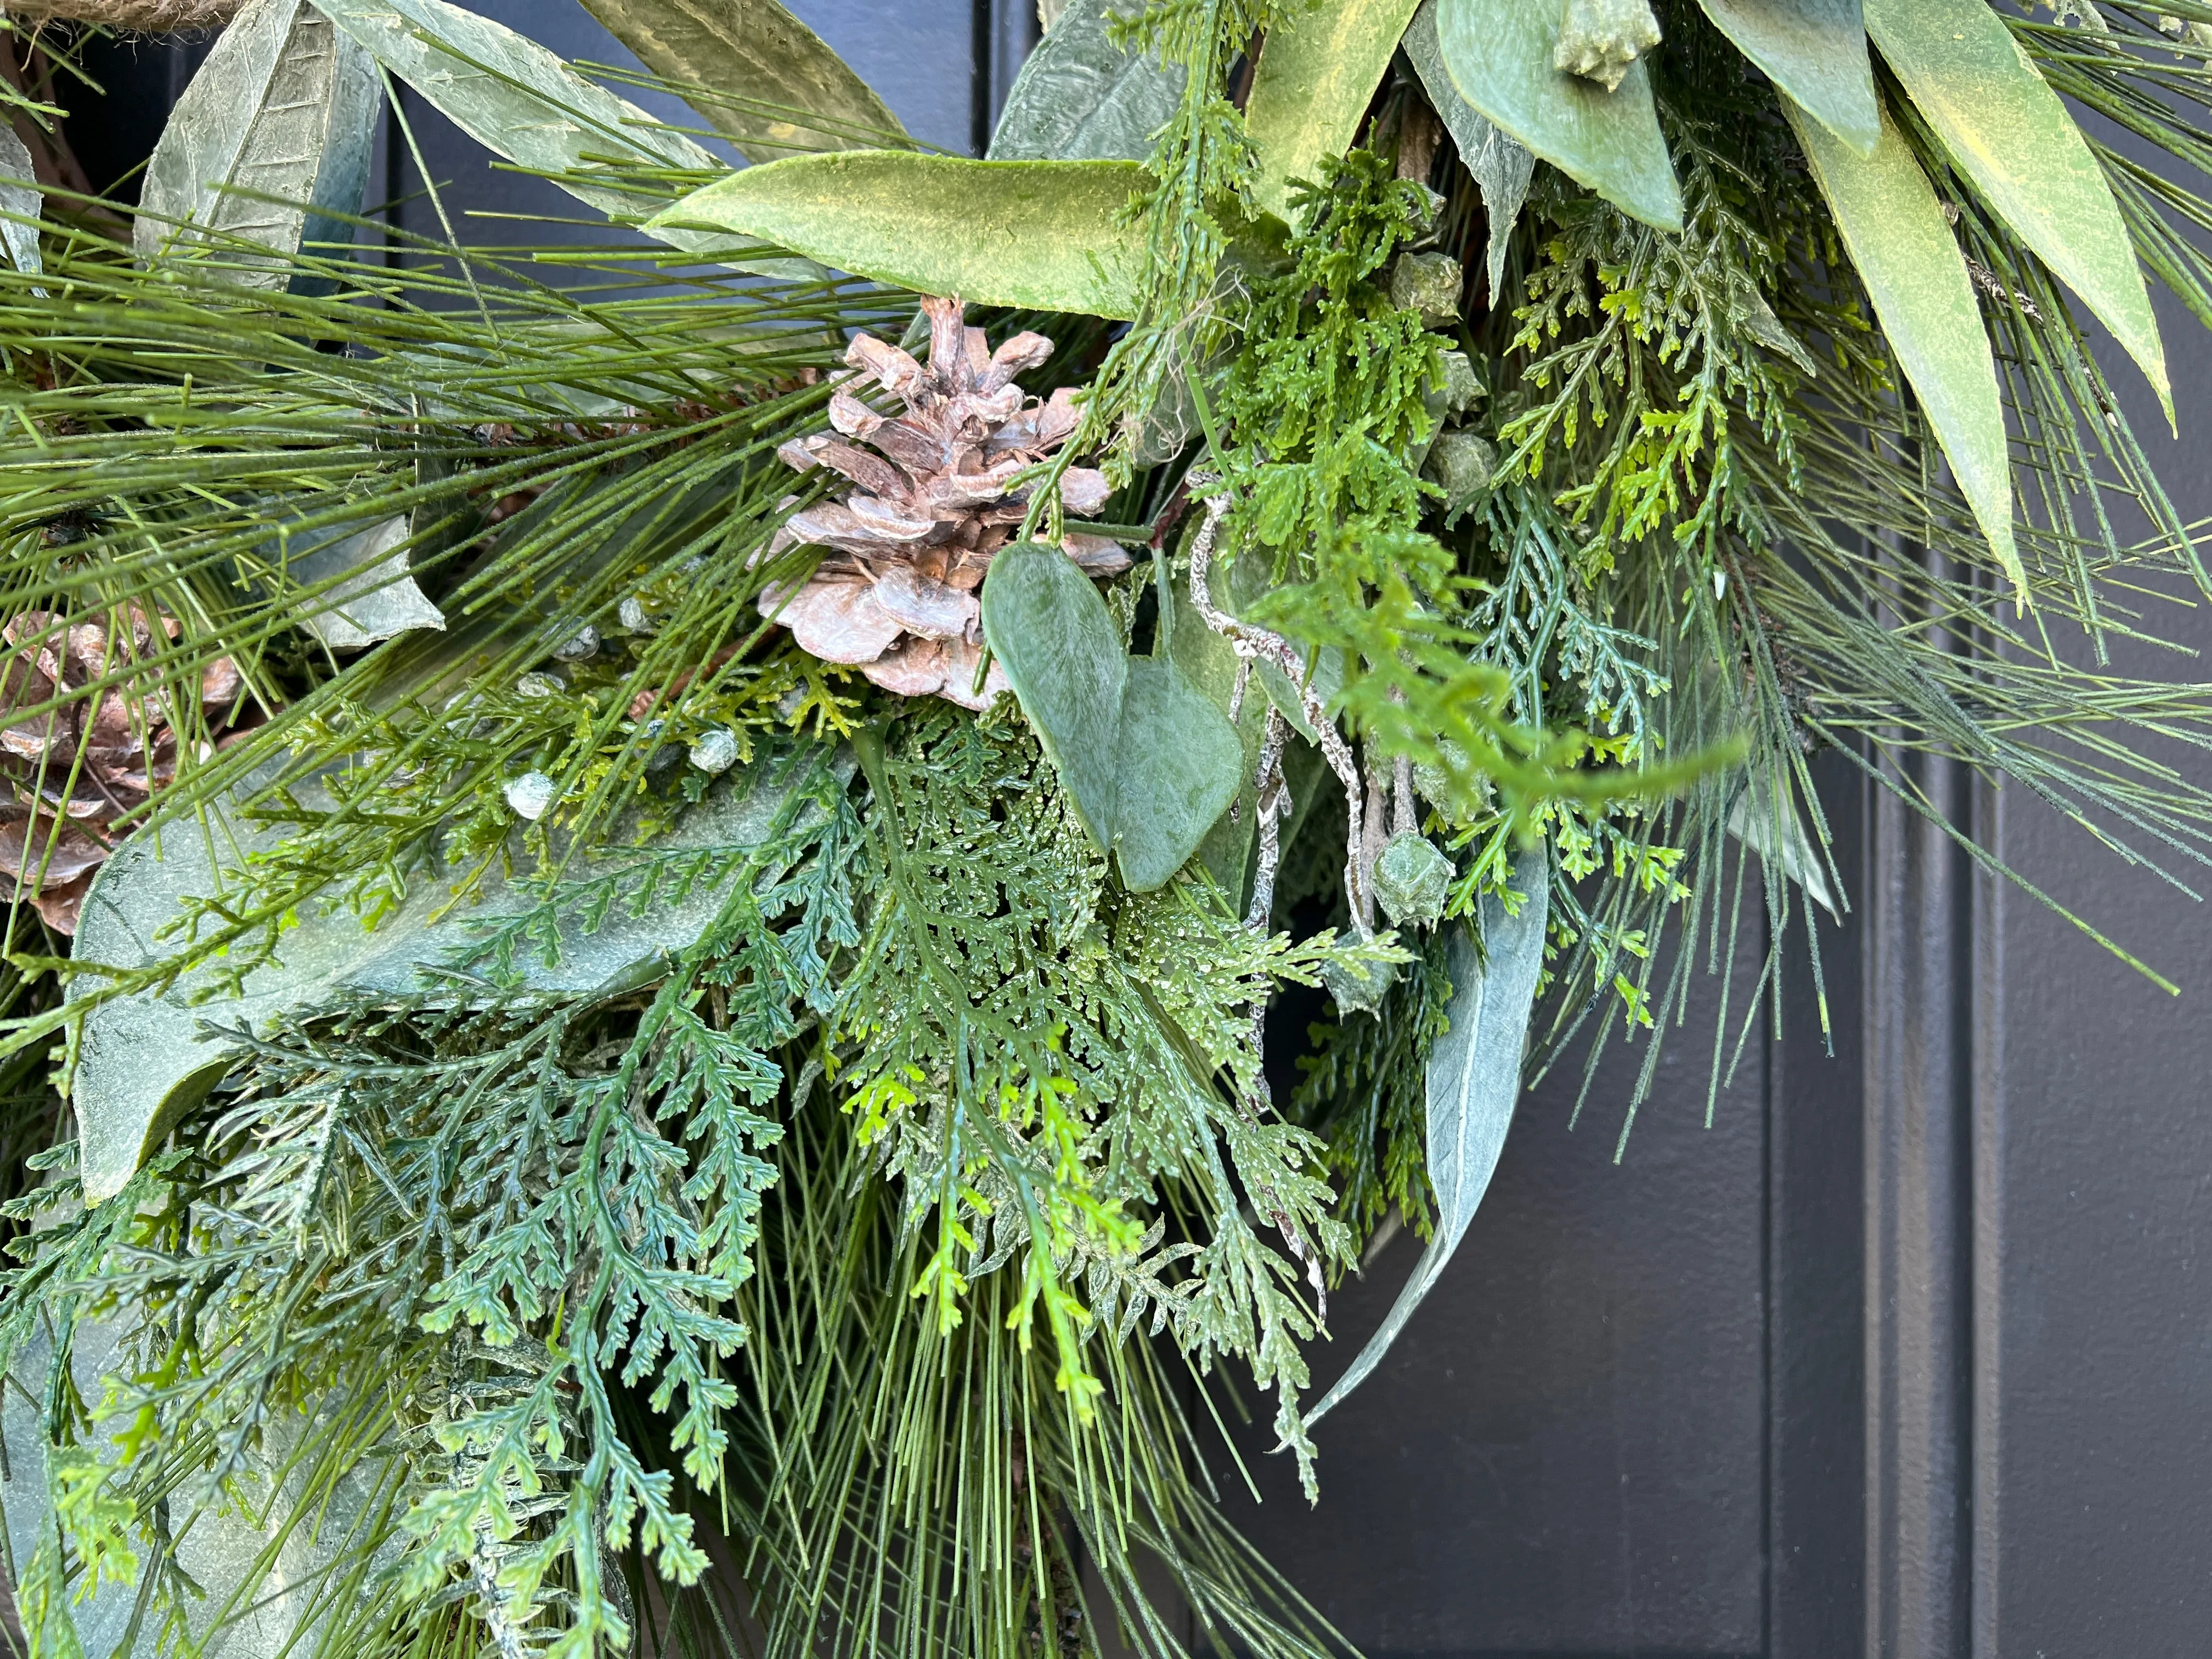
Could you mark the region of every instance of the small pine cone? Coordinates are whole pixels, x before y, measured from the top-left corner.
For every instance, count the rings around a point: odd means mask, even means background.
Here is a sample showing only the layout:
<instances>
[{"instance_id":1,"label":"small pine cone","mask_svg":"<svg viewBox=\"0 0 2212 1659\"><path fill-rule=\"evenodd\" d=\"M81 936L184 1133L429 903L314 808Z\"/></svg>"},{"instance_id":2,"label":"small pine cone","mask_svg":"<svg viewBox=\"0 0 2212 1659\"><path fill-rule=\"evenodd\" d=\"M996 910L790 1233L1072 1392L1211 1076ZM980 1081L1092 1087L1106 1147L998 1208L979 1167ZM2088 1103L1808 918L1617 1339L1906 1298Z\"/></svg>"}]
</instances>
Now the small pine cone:
<instances>
[{"instance_id":1,"label":"small pine cone","mask_svg":"<svg viewBox=\"0 0 2212 1659\"><path fill-rule=\"evenodd\" d=\"M174 781L181 740L166 700L172 665L160 663L154 623L136 606L106 622L68 619L40 611L18 614L0 629L0 773L8 787L0 804L0 867L8 899L27 898L56 932L72 935L94 873L128 830L116 822ZM233 707L243 689L243 678L231 659L220 657L199 670L198 698L203 724L212 726ZM143 665L148 688L113 685L96 693L83 689L134 665ZM168 640L177 636L178 623L164 617L157 624Z\"/></svg>"},{"instance_id":2,"label":"small pine cone","mask_svg":"<svg viewBox=\"0 0 2212 1659\"><path fill-rule=\"evenodd\" d=\"M1608 92L1616 91L1633 62L1660 43L1662 33L1647 0L1565 0L1561 33L1555 49L1554 68L1601 83Z\"/></svg>"},{"instance_id":3,"label":"small pine cone","mask_svg":"<svg viewBox=\"0 0 2212 1659\"><path fill-rule=\"evenodd\" d=\"M759 599L760 611L789 629L803 649L824 660L855 665L873 683L902 696L938 695L969 708L984 708L1007 684L995 665L980 687L981 630L978 591L992 559L1027 514L1030 490L1011 481L1061 447L1079 422L1071 392L1064 387L1042 402L1025 397L1013 378L1047 362L1054 343L1038 333L1020 333L991 353L982 330L966 326L957 298L924 301L932 331L928 365L864 333L852 342L846 362L905 403L905 415L884 417L844 388L833 392L829 414L835 431L785 443L779 457L799 472L826 466L854 486L838 499L795 513L769 548L770 557L795 544L819 544L829 553L805 584L769 586ZM1071 466L1060 477L1061 502L1072 514L1096 514L1109 493L1102 472ZM1085 570L1108 575L1129 568L1127 553L1103 538L1070 533L1062 546Z\"/></svg>"}]
</instances>

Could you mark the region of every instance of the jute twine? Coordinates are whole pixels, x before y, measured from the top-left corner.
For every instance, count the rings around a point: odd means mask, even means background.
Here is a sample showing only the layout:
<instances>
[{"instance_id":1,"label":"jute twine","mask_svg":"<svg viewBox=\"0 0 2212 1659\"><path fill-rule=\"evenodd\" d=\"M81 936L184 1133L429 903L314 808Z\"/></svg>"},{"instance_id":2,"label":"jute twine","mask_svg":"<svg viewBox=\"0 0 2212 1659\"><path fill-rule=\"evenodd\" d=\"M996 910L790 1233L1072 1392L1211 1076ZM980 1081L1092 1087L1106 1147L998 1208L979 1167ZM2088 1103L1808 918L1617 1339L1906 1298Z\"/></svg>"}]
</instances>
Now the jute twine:
<instances>
[{"instance_id":1,"label":"jute twine","mask_svg":"<svg viewBox=\"0 0 2212 1659\"><path fill-rule=\"evenodd\" d=\"M95 23L118 29L147 32L179 32L214 27L228 21L240 8L243 0L5 0L0 6L9 17L27 21L63 20Z\"/></svg>"}]
</instances>

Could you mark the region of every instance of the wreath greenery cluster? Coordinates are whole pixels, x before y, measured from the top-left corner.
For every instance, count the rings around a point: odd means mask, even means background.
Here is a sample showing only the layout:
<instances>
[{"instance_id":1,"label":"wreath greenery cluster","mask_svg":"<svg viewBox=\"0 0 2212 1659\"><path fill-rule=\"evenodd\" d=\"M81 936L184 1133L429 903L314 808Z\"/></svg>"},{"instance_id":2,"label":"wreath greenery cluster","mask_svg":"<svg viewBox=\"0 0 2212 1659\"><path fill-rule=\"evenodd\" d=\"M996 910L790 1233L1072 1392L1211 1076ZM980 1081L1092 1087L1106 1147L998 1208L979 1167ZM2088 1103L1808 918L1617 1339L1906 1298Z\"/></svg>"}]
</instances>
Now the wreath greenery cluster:
<instances>
[{"instance_id":1,"label":"wreath greenery cluster","mask_svg":"<svg viewBox=\"0 0 2212 1659\"><path fill-rule=\"evenodd\" d=\"M1170 1598L1223 1650L1297 1659L1344 1648L1218 1513L1216 1415L1255 1402L1316 1492L1315 1419L1364 1377L1452 1255L1532 1071L1640 1043L1623 1138L1697 983L1715 1086L1778 1004L1779 963L1849 910L1810 768L1825 750L1978 848L1923 784L1929 756L2031 793L2135 861L2204 864L2212 796L2160 756L2212 738L2212 687L2116 668L2211 582L2106 372L2173 406L2149 282L2208 325L2212 5L2175 0L1067 0L1019 76L987 161L936 154L775 0L583 0L645 69L574 64L447 0L246 0L179 103L130 204L72 190L51 87L100 25L15 21L0 150L0 485L7 1273L0 1308L8 1577L32 1655L866 1654L1183 1652ZM431 178L406 234L371 199L369 157L385 113L406 155L425 107L605 220L468 225ZM1399 1224L1427 1244L1381 1335L1310 1400L1332 1287ZM1268 1012L1288 986L1328 1015L1303 1030Z\"/></svg>"}]
</instances>

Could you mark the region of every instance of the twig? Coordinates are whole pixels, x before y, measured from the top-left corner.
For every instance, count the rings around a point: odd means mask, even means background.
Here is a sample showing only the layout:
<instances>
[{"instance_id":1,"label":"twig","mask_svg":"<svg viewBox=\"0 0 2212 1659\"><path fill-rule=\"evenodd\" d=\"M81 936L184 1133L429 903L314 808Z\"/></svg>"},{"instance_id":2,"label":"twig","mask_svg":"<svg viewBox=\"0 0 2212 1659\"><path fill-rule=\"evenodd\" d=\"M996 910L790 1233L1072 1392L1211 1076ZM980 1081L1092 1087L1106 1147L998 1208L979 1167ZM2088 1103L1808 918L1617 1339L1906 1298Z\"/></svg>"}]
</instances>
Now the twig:
<instances>
[{"instance_id":1,"label":"twig","mask_svg":"<svg viewBox=\"0 0 2212 1659\"><path fill-rule=\"evenodd\" d=\"M1364 797L1358 768L1348 744L1336 728L1319 693L1305 681L1306 665L1297 647L1284 636L1229 616L1213 604L1210 589L1211 561L1219 526L1230 504L1217 495L1206 501L1206 521L1191 542L1190 599L1210 629L1229 640L1241 658L1272 663L1298 689L1303 713L1316 733L1325 758L1346 791L1348 819L1347 854L1345 878L1353 924L1364 940L1374 937L1363 856ZM1193 472L1189 482L1200 487L1217 481L1212 473Z\"/></svg>"}]
</instances>

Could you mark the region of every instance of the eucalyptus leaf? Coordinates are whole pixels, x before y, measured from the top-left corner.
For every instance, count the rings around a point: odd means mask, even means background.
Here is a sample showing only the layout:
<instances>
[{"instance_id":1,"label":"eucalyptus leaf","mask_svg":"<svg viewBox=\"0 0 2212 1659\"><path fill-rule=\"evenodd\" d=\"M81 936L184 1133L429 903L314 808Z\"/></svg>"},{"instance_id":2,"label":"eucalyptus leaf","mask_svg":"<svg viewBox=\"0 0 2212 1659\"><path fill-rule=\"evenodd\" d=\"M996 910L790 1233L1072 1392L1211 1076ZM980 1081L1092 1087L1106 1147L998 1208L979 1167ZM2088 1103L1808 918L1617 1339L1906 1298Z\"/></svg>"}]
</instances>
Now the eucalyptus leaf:
<instances>
[{"instance_id":1,"label":"eucalyptus leaf","mask_svg":"<svg viewBox=\"0 0 2212 1659\"><path fill-rule=\"evenodd\" d=\"M308 902L279 943L279 958L246 974L240 994L194 1002L219 988L220 961L188 969L166 993L143 992L100 1003L86 1018L73 1090L86 1196L95 1202L118 1192L143 1158L230 1069L228 1043L198 1032L204 1021L262 1029L277 1018L355 993L410 994L450 981L451 964L466 960L484 925L532 908L537 896L508 885L495 869L472 907L453 908L450 872L434 871L415 880L404 902L372 932L337 901ZM179 954L180 943L157 937L190 897L216 898L242 861L284 838L286 828L252 823L234 796L198 823L188 818L133 834L103 866L84 904L75 952L77 960L125 971L155 965ZM594 930L564 918L556 960L517 957L524 986L542 992L586 993L649 972L664 955L691 945L714 920L727 896L716 881L701 881L680 895L634 911L617 902ZM648 857L686 848L736 851L763 843L793 790L805 786L817 761L781 755L732 775L643 852L619 848L575 854L563 879L585 882L645 869ZM329 806L328 795L309 784L295 791L305 805ZM72 995L91 989L90 975L72 981Z\"/></svg>"},{"instance_id":2,"label":"eucalyptus leaf","mask_svg":"<svg viewBox=\"0 0 2212 1659\"><path fill-rule=\"evenodd\" d=\"M2005 22L1982 0L1868 0L1865 20L1875 42L1952 161L1978 187L1996 213L2081 299L2145 372L2172 422L2174 410L2162 344L2135 248L2100 166L2072 115L2033 64Z\"/></svg>"},{"instance_id":3,"label":"eucalyptus leaf","mask_svg":"<svg viewBox=\"0 0 2212 1659\"><path fill-rule=\"evenodd\" d=\"M308 603L315 608L301 618L301 625L331 649L356 650L415 629L444 629L447 619L415 582L404 547L414 532L410 519L403 514L358 530L325 531L282 553L290 583L304 588L336 584Z\"/></svg>"},{"instance_id":4,"label":"eucalyptus leaf","mask_svg":"<svg viewBox=\"0 0 2212 1659\"><path fill-rule=\"evenodd\" d=\"M350 1468L309 1522L272 1535L252 1507L198 1503L180 1491L168 1499L176 1567L204 1592L190 1601L191 1650L206 1659L271 1659L313 1650L313 1637L329 1607L328 1579L355 1531L375 1509L386 1465L374 1455ZM9 1357L9 1387L0 1402L0 1435L7 1454L0 1468L0 1508L4 1508L7 1541L17 1574L30 1563L53 1514L46 1460L50 1447L40 1418L52 1359L52 1340L41 1322ZM157 1620L142 1620L136 1644L125 1648L139 1595L136 1584L109 1581L67 1610L85 1659L155 1659ZM265 1493L272 1485L290 1503L298 1503L306 1484L294 1455L316 1431L313 1420L296 1412L278 1407L269 1412L258 1448L246 1456L248 1469ZM98 1401L104 1382L130 1363L124 1345L131 1315L79 1316L71 1332L70 1376L82 1398ZM113 1443L131 1434L136 1417L124 1413L101 1422L101 1456L112 1463L121 1456Z\"/></svg>"},{"instance_id":5,"label":"eucalyptus leaf","mask_svg":"<svg viewBox=\"0 0 2212 1659\"><path fill-rule=\"evenodd\" d=\"M878 95L817 35L776 0L583 0L584 6L656 74L675 85L699 114L752 161L768 161L800 152L882 147L904 138L904 128Z\"/></svg>"},{"instance_id":6,"label":"eucalyptus leaf","mask_svg":"<svg viewBox=\"0 0 2212 1659\"><path fill-rule=\"evenodd\" d=\"M1259 169L1252 188L1259 206L1288 221L1292 181L1316 181L1321 160L1346 153L1405 32L1417 0L1285 0L1266 36L1254 75L1246 117L1247 131L1257 151Z\"/></svg>"},{"instance_id":7,"label":"eucalyptus leaf","mask_svg":"<svg viewBox=\"0 0 2212 1659\"><path fill-rule=\"evenodd\" d=\"M134 251L145 262L192 249L214 257L226 279L248 288L329 287L329 281L298 274L289 263L307 241L351 243L367 189L382 97L373 58L306 0L254 0L222 33L178 101L146 167L133 234Z\"/></svg>"},{"instance_id":8,"label":"eucalyptus leaf","mask_svg":"<svg viewBox=\"0 0 2212 1659\"><path fill-rule=\"evenodd\" d=\"M1795 805L1785 797L1777 807L1776 795L1762 773L1730 804L1725 829L1787 879L1796 883L1809 898L1836 917L1838 912L1828 884L1826 861L1812 840Z\"/></svg>"},{"instance_id":9,"label":"eucalyptus leaf","mask_svg":"<svg viewBox=\"0 0 2212 1659\"><path fill-rule=\"evenodd\" d=\"M1700 0L1707 16L1790 99L1858 154L1871 155L1880 136L1880 116L1860 0Z\"/></svg>"},{"instance_id":10,"label":"eucalyptus leaf","mask_svg":"<svg viewBox=\"0 0 2212 1659\"><path fill-rule=\"evenodd\" d=\"M1434 1042L1427 1065L1427 1170L1438 1206L1435 1230L1382 1324L1346 1371L1304 1419L1310 1427L1370 1375L1440 1277L1463 1238L1496 1168L1518 1097L1528 1029L1544 961L1549 893L1547 855L1540 848L1516 858L1510 885L1522 898L1514 915L1493 894L1483 899L1481 948L1463 926L1452 934L1447 960L1452 990L1447 1031Z\"/></svg>"},{"instance_id":11,"label":"eucalyptus leaf","mask_svg":"<svg viewBox=\"0 0 2212 1659\"><path fill-rule=\"evenodd\" d=\"M393 76L407 83L467 135L509 162L546 176L570 194L615 218L630 218L659 205L659 198L638 192L604 172L609 159L646 173L723 172L725 164L692 141L660 125L647 112L577 75L549 50L510 28L443 0L313 0L316 5ZM647 225L648 231L674 246L747 270L799 279L821 273L807 262L759 256L752 240Z\"/></svg>"},{"instance_id":12,"label":"eucalyptus leaf","mask_svg":"<svg viewBox=\"0 0 2212 1659\"><path fill-rule=\"evenodd\" d=\"M1861 157L1787 101L1784 106L1833 214L1847 251L1865 283L1885 334L2001 566L2024 604L2027 587L2014 541L2007 430L1990 348L1966 264L1932 188L1900 133L1884 111L1881 139L1871 157Z\"/></svg>"},{"instance_id":13,"label":"eucalyptus leaf","mask_svg":"<svg viewBox=\"0 0 2212 1659\"><path fill-rule=\"evenodd\" d=\"M1187 75L1181 65L1164 65L1156 54L1126 50L1109 39L1109 25L1125 12L1115 0L1073 0L1026 58L1011 88L988 151L990 160L1095 160L1144 161L1152 155L1155 134L1175 115L1183 94Z\"/></svg>"},{"instance_id":14,"label":"eucalyptus leaf","mask_svg":"<svg viewBox=\"0 0 2212 1659\"><path fill-rule=\"evenodd\" d=\"M1145 179L1141 167L1121 161L992 161L878 149L795 157L736 173L686 197L647 227L706 227L757 238L848 271L924 293L958 295L969 303L1133 318L1145 256L1144 229L1122 222L1123 210Z\"/></svg>"},{"instance_id":15,"label":"eucalyptus leaf","mask_svg":"<svg viewBox=\"0 0 2212 1659\"><path fill-rule=\"evenodd\" d=\"M1219 816L1200 845L1198 857L1238 909L1243 912L1257 832L1255 776L1269 699L1261 684L1251 682L1232 722L1242 743L1237 813ZM1228 720L1243 661L1229 641L1209 628L1196 607L1176 600L1171 584L1163 584L1165 599L1160 615L1158 636L1188 680ZM1229 568L1218 561L1212 568L1214 604L1233 614Z\"/></svg>"},{"instance_id":16,"label":"eucalyptus leaf","mask_svg":"<svg viewBox=\"0 0 2212 1659\"><path fill-rule=\"evenodd\" d=\"M1118 788L1114 847L1126 885L1140 893L1163 887L1196 851L1237 796L1243 779L1245 747L1235 726L1182 672L1170 655L1130 658L1115 753Z\"/></svg>"},{"instance_id":17,"label":"eucalyptus leaf","mask_svg":"<svg viewBox=\"0 0 2212 1659\"><path fill-rule=\"evenodd\" d=\"M1224 714L1176 665L1171 654L1130 658L1096 586L1062 551L1039 544L1024 542L996 555L982 592L984 634L1081 818L1097 845L1118 857L1125 884L1138 892L1161 887L1191 858L1235 798L1243 775L1244 744Z\"/></svg>"},{"instance_id":18,"label":"eucalyptus leaf","mask_svg":"<svg viewBox=\"0 0 2212 1659\"><path fill-rule=\"evenodd\" d=\"M1671 233L1682 229L1680 191L1657 119L1646 64L1632 63L1615 91L1553 67L1553 54L1559 32L1560 8L1536 0L1438 0L1435 20L1438 56L1453 86L1462 99L1531 150L1634 217Z\"/></svg>"},{"instance_id":19,"label":"eucalyptus leaf","mask_svg":"<svg viewBox=\"0 0 2212 1659\"><path fill-rule=\"evenodd\" d=\"M10 265L26 275L40 275L43 270L38 224L44 210L44 194L37 185L33 161L25 144L8 123L0 120L0 246L3 246Z\"/></svg>"},{"instance_id":20,"label":"eucalyptus leaf","mask_svg":"<svg viewBox=\"0 0 2212 1659\"><path fill-rule=\"evenodd\" d=\"M1460 157L1479 185L1489 224L1486 263L1488 303L1498 306L1509 242L1532 183L1535 155L1462 96L1443 64L1437 26L1438 0L1423 0L1409 23L1402 45L1432 104L1452 136Z\"/></svg>"},{"instance_id":21,"label":"eucalyptus leaf","mask_svg":"<svg viewBox=\"0 0 2212 1659\"><path fill-rule=\"evenodd\" d=\"M1129 659L1103 600L1089 578L1062 551L1036 543L1019 543L995 556L982 591L981 621L985 636L1085 827L1102 849L1112 847L1119 811L1118 738Z\"/></svg>"}]
</instances>

